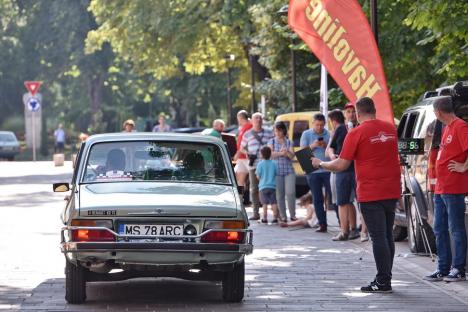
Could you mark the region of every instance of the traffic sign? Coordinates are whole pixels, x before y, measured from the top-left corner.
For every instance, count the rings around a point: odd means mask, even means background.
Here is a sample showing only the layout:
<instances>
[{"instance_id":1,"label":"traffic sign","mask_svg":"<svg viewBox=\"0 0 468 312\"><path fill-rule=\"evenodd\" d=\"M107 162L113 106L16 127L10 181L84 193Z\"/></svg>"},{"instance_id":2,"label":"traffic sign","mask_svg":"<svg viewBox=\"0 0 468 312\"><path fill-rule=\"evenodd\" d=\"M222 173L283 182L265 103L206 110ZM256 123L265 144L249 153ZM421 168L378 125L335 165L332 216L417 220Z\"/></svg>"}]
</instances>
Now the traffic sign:
<instances>
[{"instance_id":1,"label":"traffic sign","mask_svg":"<svg viewBox=\"0 0 468 312\"><path fill-rule=\"evenodd\" d=\"M43 82L37 81L25 81L24 84L26 88L29 92L33 96L37 93L42 83Z\"/></svg>"},{"instance_id":2,"label":"traffic sign","mask_svg":"<svg viewBox=\"0 0 468 312\"><path fill-rule=\"evenodd\" d=\"M27 105L29 110L32 112L37 112L40 108L40 102L38 98L32 97L30 98L29 99Z\"/></svg>"}]
</instances>

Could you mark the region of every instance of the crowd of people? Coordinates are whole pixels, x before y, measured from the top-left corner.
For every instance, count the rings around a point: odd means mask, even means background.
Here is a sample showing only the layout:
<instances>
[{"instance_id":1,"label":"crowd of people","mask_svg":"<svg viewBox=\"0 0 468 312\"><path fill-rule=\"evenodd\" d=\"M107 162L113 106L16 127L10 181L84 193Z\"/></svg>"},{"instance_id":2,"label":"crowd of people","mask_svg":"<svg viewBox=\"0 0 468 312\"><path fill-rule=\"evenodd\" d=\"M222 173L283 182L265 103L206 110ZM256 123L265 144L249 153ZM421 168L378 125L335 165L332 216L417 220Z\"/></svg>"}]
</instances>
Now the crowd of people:
<instances>
[{"instance_id":1,"label":"crowd of people","mask_svg":"<svg viewBox=\"0 0 468 312\"><path fill-rule=\"evenodd\" d=\"M278 224L283 227L300 225L315 228L317 232L327 232L327 223L326 212L327 208L336 210L336 214L340 224L341 232L331 239L338 241L360 238L363 242L369 239L365 222L361 219L360 233L357 224L357 214L355 204L355 179L354 166L350 166L346 171L335 174L320 168L307 175L307 180L310 191L300 202L307 208L308 212L305 219L299 221L296 216L296 176L293 166L295 155L292 142L288 137L288 130L285 122L278 122L274 124L273 131L263 125L263 115L257 111L249 118L248 111L242 110L237 113L238 128L237 143L237 150L233 158L236 164L234 168L238 185L243 186L249 186L249 194L253 212L250 220L257 220L262 223L268 223L266 210L269 205L273 211L272 224ZM337 109L330 112L328 116L332 129L328 130L326 118L323 114L318 113L313 117L312 128L303 132L300 139L300 148L310 148L315 156L323 161L336 159L341 152L345 138L349 130L358 126L355 108L352 103L347 103L342 110ZM220 138L225 126L224 120L217 119L212 122L212 127L202 131L201 135L208 135ZM152 128L152 132L171 132L172 130L164 114L159 114L158 123ZM135 125L132 119L124 121L123 132L135 132ZM265 210L260 218L260 206ZM312 205L304 204L311 201Z\"/></svg>"},{"instance_id":2,"label":"crowd of people","mask_svg":"<svg viewBox=\"0 0 468 312\"><path fill-rule=\"evenodd\" d=\"M312 155L311 162L315 170L305 175L310 191L299 199L299 206L306 208L305 218L297 219L296 214L296 175L292 163L296 156L284 122L274 123L273 131L264 126L263 114L256 112L250 117L244 109L237 113L238 128L237 149L233 157L236 179L239 186L248 186L253 213L249 219L268 224L268 208L271 207L273 218L270 223L283 227L298 226L314 228L320 233L327 232L327 209L335 210L341 231L331 239L337 241L360 238L363 243L371 239L377 271L375 279L367 286L360 288L364 292L391 292L392 267L395 250L393 235L393 228L396 206L401 197L401 175L397 144L398 138L395 125L376 119L376 109L372 99L364 97L354 103L347 103L342 110L336 109L329 112L328 119L321 113L314 114L311 128L303 132L300 139L300 149L310 149ZM434 225L438 255L438 266L435 272L424 278L429 281L458 281L466 279L465 273L467 242L464 220L465 206L465 197L468 192L468 124L455 115L452 101L448 97L434 103L434 114L445 126L436 167L438 176L434 200L435 212ZM203 130L201 134L221 138L225 127L224 120L215 119L211 128ZM160 114L152 132L172 132L164 114ZM63 151L65 137L62 125L54 132L56 152ZM124 121L122 132L135 132L135 122L131 119ZM450 248L450 234L454 239L454 257ZM361 218L359 230L357 219L356 201ZM264 208L260 215L260 207Z\"/></svg>"},{"instance_id":3,"label":"crowd of people","mask_svg":"<svg viewBox=\"0 0 468 312\"><path fill-rule=\"evenodd\" d=\"M341 232L331 239L337 241L360 238L363 242L369 240L365 221L361 218L360 232L357 223L357 214L355 204L355 174L353 164L345 172L331 173L323 169L318 169L306 175L310 191L300 199L301 206L306 207L307 211L305 218L300 220L296 217L296 176L293 166L295 155L292 142L288 137L288 129L284 122L275 123L272 131L263 126L263 115L258 112L253 114L250 119L247 111L242 110L237 113L238 128L237 149L233 159L236 164L234 169L239 186L249 186L249 194L254 214L249 218L265 224L269 223L267 217L267 207L270 206L273 211L273 218L270 223L278 224L282 227L301 226L315 228L317 232L327 232L327 225L326 209L334 209L340 224ZM323 161L336 159L341 152L347 133L358 125L355 107L352 103L347 103L342 110L336 109L327 114L332 129L328 130L326 118L323 114L318 113L313 117L312 128L303 132L300 139L300 148L310 148L315 156ZM225 126L223 119L215 119L211 126L200 133L220 138ZM152 132L171 132L172 130L164 114L160 114L156 125L152 128ZM135 122L130 119L123 123L123 132L135 132ZM263 207L263 214L260 218L260 207Z\"/></svg>"}]
</instances>

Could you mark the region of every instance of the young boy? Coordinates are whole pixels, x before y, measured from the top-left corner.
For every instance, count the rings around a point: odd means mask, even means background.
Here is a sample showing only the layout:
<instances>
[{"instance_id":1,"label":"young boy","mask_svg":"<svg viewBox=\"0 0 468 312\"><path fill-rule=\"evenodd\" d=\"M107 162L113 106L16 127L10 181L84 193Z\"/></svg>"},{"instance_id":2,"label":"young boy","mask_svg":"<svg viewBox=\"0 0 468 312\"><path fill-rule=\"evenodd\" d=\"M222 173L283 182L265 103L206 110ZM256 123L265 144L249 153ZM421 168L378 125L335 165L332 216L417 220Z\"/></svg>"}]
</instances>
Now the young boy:
<instances>
[{"instance_id":1,"label":"young boy","mask_svg":"<svg viewBox=\"0 0 468 312\"><path fill-rule=\"evenodd\" d=\"M260 200L263 206L263 217L260 223L268 223L267 218L267 213L268 205L271 205L272 210L274 218L272 223L278 223L278 212L276 198L276 183L277 165L270 159L271 155L271 150L268 146L264 146L260 150L263 160L259 162L256 168L256 174L259 181Z\"/></svg>"}]
</instances>

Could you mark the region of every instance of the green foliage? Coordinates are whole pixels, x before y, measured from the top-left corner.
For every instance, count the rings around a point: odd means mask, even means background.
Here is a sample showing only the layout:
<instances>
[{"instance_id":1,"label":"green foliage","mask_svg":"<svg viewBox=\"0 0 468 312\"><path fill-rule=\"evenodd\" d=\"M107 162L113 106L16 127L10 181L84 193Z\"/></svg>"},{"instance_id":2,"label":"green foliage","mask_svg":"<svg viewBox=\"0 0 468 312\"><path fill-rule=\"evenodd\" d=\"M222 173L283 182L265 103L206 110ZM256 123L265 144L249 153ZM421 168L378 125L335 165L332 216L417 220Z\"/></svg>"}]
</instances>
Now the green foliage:
<instances>
[{"instance_id":1,"label":"green foliage","mask_svg":"<svg viewBox=\"0 0 468 312\"><path fill-rule=\"evenodd\" d=\"M256 102L263 94L266 98L269 116L291 111L291 49L296 55L298 110L318 110L320 75L320 64L306 46L288 27L287 18L276 13L288 1L282 0L75 0L62 1L0 0L0 124L4 127L21 131L23 114L22 94L26 92L23 86L23 80L42 80L43 112L49 132L61 121L70 132L87 131L91 132L120 131L124 120L131 118L142 124L146 122L154 123L158 112L169 112L173 126L209 125L214 117L227 118L226 96L227 88L227 69L232 69L232 96L235 110L251 106L251 69L255 76ZM379 45L396 117L408 106L413 104L424 91L468 77L468 2L461 0L380 0L379 5ZM331 108L341 107L347 100L335 83L329 78L329 99ZM359 0L368 14L368 0ZM235 60L230 60L225 56L233 54Z\"/></svg>"},{"instance_id":2,"label":"green foliage","mask_svg":"<svg viewBox=\"0 0 468 312\"><path fill-rule=\"evenodd\" d=\"M4 121L1 125L1 129L4 130L12 131L16 133L24 132L25 126L25 121L23 117L18 115L13 115L15 116L11 116L4 120Z\"/></svg>"},{"instance_id":3,"label":"green foliage","mask_svg":"<svg viewBox=\"0 0 468 312\"><path fill-rule=\"evenodd\" d=\"M401 0L404 4L409 6L409 11L407 16L404 21L405 25L409 26L423 35L421 39L417 44L424 47L432 49L434 53L430 56L430 62L434 69L434 72L445 77L448 83L458 79L466 79L468 74L468 1L464 0L453 0L449 1L437 0L419 0L415 1Z\"/></svg>"}]
</instances>

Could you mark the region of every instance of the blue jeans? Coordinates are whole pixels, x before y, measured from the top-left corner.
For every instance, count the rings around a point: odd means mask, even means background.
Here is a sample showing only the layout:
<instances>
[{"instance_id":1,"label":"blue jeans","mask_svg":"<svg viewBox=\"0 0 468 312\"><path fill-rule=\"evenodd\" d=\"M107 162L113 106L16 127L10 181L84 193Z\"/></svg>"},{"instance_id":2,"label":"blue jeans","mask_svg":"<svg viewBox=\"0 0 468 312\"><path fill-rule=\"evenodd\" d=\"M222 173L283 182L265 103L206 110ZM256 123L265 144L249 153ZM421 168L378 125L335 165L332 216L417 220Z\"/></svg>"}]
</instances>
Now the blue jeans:
<instances>
[{"instance_id":1,"label":"blue jeans","mask_svg":"<svg viewBox=\"0 0 468 312\"><path fill-rule=\"evenodd\" d=\"M312 193L313 198L313 202L315 211L319 224L326 226L327 224L326 212L324 206L324 202L323 187L325 187L325 191L329 194L331 194L330 179L330 172L321 172L319 173L311 173L307 175L307 181ZM328 196L331 197L331 195Z\"/></svg>"},{"instance_id":2,"label":"blue jeans","mask_svg":"<svg viewBox=\"0 0 468 312\"><path fill-rule=\"evenodd\" d=\"M434 222L434 231L436 238L436 243L438 259L438 269L442 274L447 274L451 267L456 268L461 271L465 272L467 245L467 239L465 227L465 203L464 201L465 195L461 194L436 194L434 197L434 207L435 211ZM454 257L452 258L449 230L452 235L454 246Z\"/></svg>"}]
</instances>

